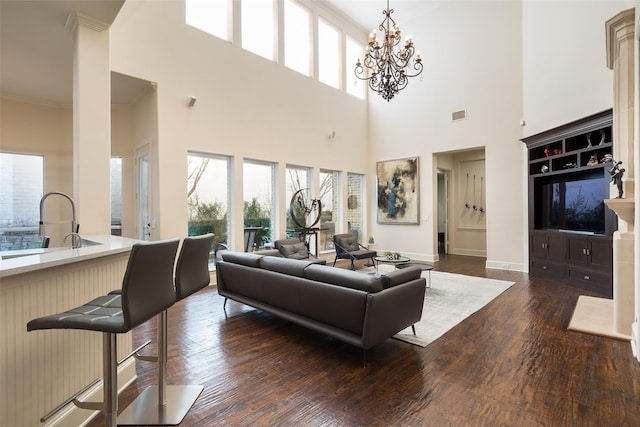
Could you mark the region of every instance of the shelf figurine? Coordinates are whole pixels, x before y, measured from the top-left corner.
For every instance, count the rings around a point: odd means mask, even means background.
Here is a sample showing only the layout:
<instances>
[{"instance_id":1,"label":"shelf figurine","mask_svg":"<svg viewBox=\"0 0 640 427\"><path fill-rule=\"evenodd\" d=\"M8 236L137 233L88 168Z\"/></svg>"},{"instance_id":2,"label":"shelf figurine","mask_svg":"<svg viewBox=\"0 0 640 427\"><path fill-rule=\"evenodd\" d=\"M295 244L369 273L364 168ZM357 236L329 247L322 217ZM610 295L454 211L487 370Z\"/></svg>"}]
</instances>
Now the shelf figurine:
<instances>
[{"instance_id":1,"label":"shelf figurine","mask_svg":"<svg viewBox=\"0 0 640 427\"><path fill-rule=\"evenodd\" d=\"M591 155L589 160L588 161L586 165L589 166L593 166L598 164L599 163L596 155Z\"/></svg>"},{"instance_id":2,"label":"shelf figurine","mask_svg":"<svg viewBox=\"0 0 640 427\"><path fill-rule=\"evenodd\" d=\"M545 157L549 157L550 155L550 151L548 146L546 146L546 148L544 150Z\"/></svg>"},{"instance_id":3,"label":"shelf figurine","mask_svg":"<svg viewBox=\"0 0 640 427\"><path fill-rule=\"evenodd\" d=\"M614 163L609 172L611 176L611 180L616 186L618 190L618 197L620 200L623 196L622 180L625 169L618 168L622 163L622 161L615 162L614 160L613 164Z\"/></svg>"}]
</instances>

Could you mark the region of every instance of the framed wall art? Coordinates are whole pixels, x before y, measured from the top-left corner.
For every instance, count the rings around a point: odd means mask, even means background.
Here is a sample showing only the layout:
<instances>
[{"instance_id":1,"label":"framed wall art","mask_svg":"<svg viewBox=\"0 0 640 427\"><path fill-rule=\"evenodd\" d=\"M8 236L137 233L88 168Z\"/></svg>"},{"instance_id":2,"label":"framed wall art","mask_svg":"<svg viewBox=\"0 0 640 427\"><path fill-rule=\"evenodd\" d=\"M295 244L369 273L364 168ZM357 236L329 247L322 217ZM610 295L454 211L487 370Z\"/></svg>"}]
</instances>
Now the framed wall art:
<instances>
[{"instance_id":1,"label":"framed wall art","mask_svg":"<svg viewBox=\"0 0 640 427\"><path fill-rule=\"evenodd\" d=\"M419 157L413 157L401 159L376 162L377 190L377 222L381 224L419 224Z\"/></svg>"}]
</instances>

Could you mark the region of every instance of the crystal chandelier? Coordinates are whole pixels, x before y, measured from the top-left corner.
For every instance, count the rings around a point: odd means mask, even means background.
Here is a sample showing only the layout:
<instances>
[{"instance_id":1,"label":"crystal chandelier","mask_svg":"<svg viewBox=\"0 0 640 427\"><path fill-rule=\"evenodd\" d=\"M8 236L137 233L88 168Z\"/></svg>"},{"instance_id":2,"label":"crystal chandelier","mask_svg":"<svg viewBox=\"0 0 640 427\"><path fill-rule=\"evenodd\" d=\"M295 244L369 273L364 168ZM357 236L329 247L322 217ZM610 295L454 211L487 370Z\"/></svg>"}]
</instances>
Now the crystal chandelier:
<instances>
[{"instance_id":1,"label":"crystal chandelier","mask_svg":"<svg viewBox=\"0 0 640 427\"><path fill-rule=\"evenodd\" d=\"M420 53L416 54L415 60L411 59L416 53L411 36L407 36L404 47L394 51L401 41L401 32L399 26L391 16L394 11L389 8L389 0L387 0L387 8L382 13L386 16L377 29L384 32L381 46L378 42L375 29L370 35L368 44L365 53L364 61L357 60L355 71L356 77L362 80L367 80L370 88L389 102L398 92L406 87L408 83L408 77L414 77L420 75L423 69ZM413 71L414 69L416 74L408 74Z\"/></svg>"}]
</instances>

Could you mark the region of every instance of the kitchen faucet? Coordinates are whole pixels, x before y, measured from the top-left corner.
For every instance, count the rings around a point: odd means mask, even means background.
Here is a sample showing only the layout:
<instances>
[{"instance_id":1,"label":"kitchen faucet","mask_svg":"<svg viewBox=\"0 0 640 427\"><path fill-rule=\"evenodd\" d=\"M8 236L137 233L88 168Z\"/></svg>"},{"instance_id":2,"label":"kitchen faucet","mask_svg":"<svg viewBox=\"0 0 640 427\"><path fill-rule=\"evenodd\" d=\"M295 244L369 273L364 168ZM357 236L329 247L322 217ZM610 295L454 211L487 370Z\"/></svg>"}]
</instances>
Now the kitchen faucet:
<instances>
[{"instance_id":1,"label":"kitchen faucet","mask_svg":"<svg viewBox=\"0 0 640 427\"><path fill-rule=\"evenodd\" d=\"M79 231L79 224L76 223L76 215L75 204L72 198L68 195L64 193L60 192L49 192L42 197L40 201L40 210L39 231L39 235L44 236L44 203L47 198L52 195L58 195L63 197L67 199L70 203L72 211L71 233L72 237L72 248L77 248L81 246L81 240L78 233ZM68 235L64 237L66 241L66 238L70 236Z\"/></svg>"}]
</instances>

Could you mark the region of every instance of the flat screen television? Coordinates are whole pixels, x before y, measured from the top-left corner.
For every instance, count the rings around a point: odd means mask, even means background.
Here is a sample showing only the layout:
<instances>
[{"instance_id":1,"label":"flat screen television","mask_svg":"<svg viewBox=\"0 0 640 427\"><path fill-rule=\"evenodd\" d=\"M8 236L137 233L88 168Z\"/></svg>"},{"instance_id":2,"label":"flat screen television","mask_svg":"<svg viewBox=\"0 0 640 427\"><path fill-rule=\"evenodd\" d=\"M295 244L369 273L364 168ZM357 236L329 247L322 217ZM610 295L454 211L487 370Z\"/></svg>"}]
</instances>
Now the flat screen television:
<instances>
[{"instance_id":1,"label":"flat screen television","mask_svg":"<svg viewBox=\"0 0 640 427\"><path fill-rule=\"evenodd\" d=\"M604 202L609 196L609 181L601 175L596 177L592 176L575 177L571 179L560 177L539 183L536 187L536 202L534 206L539 207L535 215L537 229L546 229L587 234L605 234L605 223L606 207Z\"/></svg>"}]
</instances>

